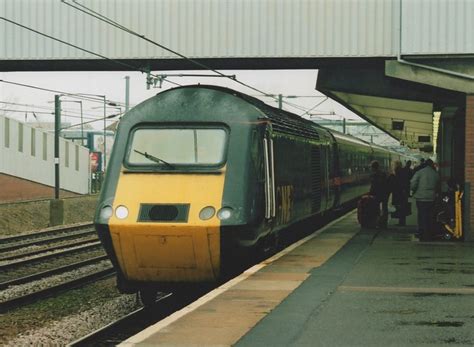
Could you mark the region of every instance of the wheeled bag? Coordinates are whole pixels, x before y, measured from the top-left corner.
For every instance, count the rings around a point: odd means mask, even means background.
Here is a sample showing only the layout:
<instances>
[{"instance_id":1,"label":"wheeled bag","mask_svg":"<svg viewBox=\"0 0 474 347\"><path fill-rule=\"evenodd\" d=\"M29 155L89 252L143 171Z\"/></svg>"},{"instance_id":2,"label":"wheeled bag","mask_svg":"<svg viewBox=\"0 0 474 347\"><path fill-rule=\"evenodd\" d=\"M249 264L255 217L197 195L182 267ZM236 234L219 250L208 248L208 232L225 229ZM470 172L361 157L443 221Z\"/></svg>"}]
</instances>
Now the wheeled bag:
<instances>
[{"instance_id":1,"label":"wheeled bag","mask_svg":"<svg viewBox=\"0 0 474 347\"><path fill-rule=\"evenodd\" d=\"M370 228L376 228L380 215L380 210L379 205L376 200L374 196L370 195L364 195L359 199L357 207L357 215L359 224L363 227Z\"/></svg>"}]
</instances>

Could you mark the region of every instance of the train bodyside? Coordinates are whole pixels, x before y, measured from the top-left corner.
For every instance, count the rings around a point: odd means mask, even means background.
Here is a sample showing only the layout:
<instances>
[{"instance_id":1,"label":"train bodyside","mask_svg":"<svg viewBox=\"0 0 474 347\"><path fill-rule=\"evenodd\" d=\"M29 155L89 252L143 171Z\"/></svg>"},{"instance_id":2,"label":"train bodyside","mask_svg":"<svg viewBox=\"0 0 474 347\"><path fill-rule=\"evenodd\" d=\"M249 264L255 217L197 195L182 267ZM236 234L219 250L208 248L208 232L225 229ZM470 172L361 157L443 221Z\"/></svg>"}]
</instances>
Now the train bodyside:
<instances>
[{"instance_id":1,"label":"train bodyside","mask_svg":"<svg viewBox=\"0 0 474 347\"><path fill-rule=\"evenodd\" d=\"M123 291L133 291L146 283L200 282L215 281L221 274L221 244L227 242L220 232L224 225L254 224L260 209L251 204L260 204L263 198L256 184L247 184L251 164L248 158L252 125L257 123L261 113L255 108L229 93L223 93L202 88L184 88L161 93L136 107L123 118L119 126L109 165L109 171L101 195L95 219L95 224L101 239L118 272L119 285ZM165 160L159 163L147 158L135 151ZM219 219L215 214L226 207L225 218ZM211 141L209 137L213 131L218 139ZM125 209L129 210L125 217L119 213ZM207 206L209 211L201 214ZM205 161L194 160L194 156ZM191 143L186 142L191 137Z\"/></svg>"},{"instance_id":2,"label":"train bodyside","mask_svg":"<svg viewBox=\"0 0 474 347\"><path fill-rule=\"evenodd\" d=\"M289 113L269 106L258 100L225 88L205 86L189 86L163 92L132 109L120 122L104 186L102 190L95 219L95 224L102 242L117 271L119 289L126 292L134 291L152 283L166 286L187 283L216 282L228 269L240 264L250 252L272 243L278 231L300 220L329 211L368 191L368 164L374 156L371 146L346 135L338 135Z\"/></svg>"},{"instance_id":3,"label":"train bodyside","mask_svg":"<svg viewBox=\"0 0 474 347\"><path fill-rule=\"evenodd\" d=\"M310 177L298 177L295 173L303 175L309 166L317 166L321 158L316 156L318 163L312 162L293 167L284 166L287 159L311 151L308 139L295 140L295 136L273 128L274 123L263 106L246 101L231 91L217 88L189 87L164 92L134 108L121 120L109 165L109 172L101 195L95 222L100 237L117 270L120 288L124 291L133 291L148 283L161 284L215 282L222 274L224 267L234 265L245 257L245 250L253 248L261 241L272 236L272 232L289 224L321 210L321 205L314 205L311 189L321 191L320 182L311 182ZM185 137L174 138L170 132L185 132L199 142L193 134L205 130L223 132L222 158L211 165L180 165L180 148ZM226 210L224 218L217 218L215 212L202 219L200 215L205 207L212 207L215 211ZM318 198L326 210L332 202L326 191ZM330 151L330 137L326 130L319 130L324 136L325 151ZM177 158L170 156L169 142L178 150ZM216 145L203 143L203 148L210 151ZM194 144L196 152L201 150Z\"/></svg>"}]
</instances>

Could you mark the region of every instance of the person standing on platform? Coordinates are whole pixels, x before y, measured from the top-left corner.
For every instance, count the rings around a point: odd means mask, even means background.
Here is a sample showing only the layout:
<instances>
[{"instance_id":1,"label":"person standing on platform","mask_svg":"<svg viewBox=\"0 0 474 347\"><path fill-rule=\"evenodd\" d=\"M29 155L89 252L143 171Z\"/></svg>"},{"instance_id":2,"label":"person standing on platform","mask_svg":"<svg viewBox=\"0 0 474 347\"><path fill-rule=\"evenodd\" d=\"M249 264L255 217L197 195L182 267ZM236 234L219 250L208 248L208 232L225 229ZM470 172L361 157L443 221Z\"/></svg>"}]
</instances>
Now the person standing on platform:
<instances>
[{"instance_id":1,"label":"person standing on platform","mask_svg":"<svg viewBox=\"0 0 474 347\"><path fill-rule=\"evenodd\" d=\"M410 182L409 173L402 166L401 162L397 160L394 163L394 173L390 175L389 182L390 180L389 186L392 193L392 205L396 207L396 214L399 221L398 226L406 226L406 217L407 213Z\"/></svg>"},{"instance_id":2,"label":"person standing on platform","mask_svg":"<svg viewBox=\"0 0 474 347\"><path fill-rule=\"evenodd\" d=\"M413 170L413 175L418 171L422 169L426 166L425 160L426 159L422 158L421 157L419 165L416 166Z\"/></svg>"},{"instance_id":3,"label":"person standing on platform","mask_svg":"<svg viewBox=\"0 0 474 347\"><path fill-rule=\"evenodd\" d=\"M418 235L421 241L429 241L433 239L433 234L434 204L436 196L439 190L440 180L439 176L434 167L434 163L430 158L425 163L425 167L417 171L411 180L410 184L413 195L416 200L416 202L418 213Z\"/></svg>"},{"instance_id":4,"label":"person standing on platform","mask_svg":"<svg viewBox=\"0 0 474 347\"><path fill-rule=\"evenodd\" d=\"M413 169L411 168L412 164L412 161L410 160L409 159L406 163L404 168L403 169L403 173L405 181L406 179L407 185L407 189L409 192L410 186L410 181L413 176Z\"/></svg>"},{"instance_id":5,"label":"person standing on platform","mask_svg":"<svg viewBox=\"0 0 474 347\"><path fill-rule=\"evenodd\" d=\"M380 170L380 167L378 162L375 160L371 162L371 167L372 173L370 177L370 195L374 196L379 208L382 207L382 212L381 216L379 220L378 227L383 228L387 228L388 214L388 198L389 196L388 181L386 173Z\"/></svg>"}]
</instances>

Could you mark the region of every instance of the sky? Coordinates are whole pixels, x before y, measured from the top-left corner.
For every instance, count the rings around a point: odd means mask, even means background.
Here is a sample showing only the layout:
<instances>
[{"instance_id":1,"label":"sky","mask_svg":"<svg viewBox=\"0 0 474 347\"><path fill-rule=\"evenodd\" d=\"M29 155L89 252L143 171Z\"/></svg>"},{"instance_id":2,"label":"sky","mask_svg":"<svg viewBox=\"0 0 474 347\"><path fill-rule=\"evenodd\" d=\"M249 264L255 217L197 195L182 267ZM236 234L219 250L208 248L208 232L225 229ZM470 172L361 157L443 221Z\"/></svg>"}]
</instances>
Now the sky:
<instances>
[{"instance_id":1,"label":"sky","mask_svg":"<svg viewBox=\"0 0 474 347\"><path fill-rule=\"evenodd\" d=\"M164 90L175 87L172 83L163 82L162 88L146 88L146 75L135 71L107 72L6 72L0 73L1 80L55 90L61 93L80 93L105 95L108 102L114 103L119 106L107 106L107 115L118 114L125 111L125 76L130 76L130 106L132 107ZM284 96L284 109L306 118L339 120L344 119L361 120L358 116L335 101L327 98L315 89L318 70L219 70L226 75L236 75L237 79L265 93ZM0 115L5 115L20 121L48 123L54 123L54 93L0 82ZM269 97L264 97L257 92L227 78L217 77L169 77L171 81L182 85L197 84L211 84L224 86L257 97L271 105L277 106L277 101ZM74 97L62 96L62 128L80 124L81 120L80 105ZM94 129L103 130L103 101L92 102L83 100L83 121L88 123ZM396 145L396 140L384 135L373 138L375 142L384 145ZM154 71L153 74L203 74L205 71ZM115 119L107 119L107 126L113 123ZM313 116L309 117L308 109ZM369 141L370 137L363 137ZM372 128L369 133L375 132Z\"/></svg>"},{"instance_id":2,"label":"sky","mask_svg":"<svg viewBox=\"0 0 474 347\"><path fill-rule=\"evenodd\" d=\"M139 72L8 72L0 73L0 79L17 83L27 84L68 93L83 93L105 95L108 101L125 104L125 76L130 76L130 102L131 106L135 105L166 89L174 87L171 83L164 82L162 88L146 88L146 75ZM264 70L256 71L246 70L230 71L222 70L221 72L231 75L235 74L238 79L264 92L271 94L281 94L285 96L296 96L296 98L283 98L290 103L298 105L302 110L285 103L284 108L289 111L300 115L317 104L323 102L311 111L322 118L341 119L341 117L359 119L358 116L332 100L323 101L324 95L315 90L317 70ZM13 118L24 121L25 116L21 111L54 112L54 93L4 83L0 83L0 101L30 105L32 106L0 104L0 109L14 110L18 112L2 111ZM193 84L213 84L225 86L253 96L258 96L257 92L226 78L196 77L174 77L169 79L182 85ZM63 122L70 123L79 122L80 104L67 102L62 105L64 115L69 114L74 117L63 117ZM103 117L103 109L101 103L83 101L83 111L84 117ZM203 71L172 71L168 72L155 72L155 74L186 74L203 73ZM53 115L36 113L37 119L42 122L53 121ZM124 110L117 107L108 107L107 114L114 114ZM277 106L277 102L273 99L268 97L260 98L271 105ZM93 126L99 130L103 127L103 122L95 122ZM32 114L27 116L27 121L35 121ZM62 96L62 100L78 100L76 99ZM327 116L332 113L336 115Z\"/></svg>"}]
</instances>

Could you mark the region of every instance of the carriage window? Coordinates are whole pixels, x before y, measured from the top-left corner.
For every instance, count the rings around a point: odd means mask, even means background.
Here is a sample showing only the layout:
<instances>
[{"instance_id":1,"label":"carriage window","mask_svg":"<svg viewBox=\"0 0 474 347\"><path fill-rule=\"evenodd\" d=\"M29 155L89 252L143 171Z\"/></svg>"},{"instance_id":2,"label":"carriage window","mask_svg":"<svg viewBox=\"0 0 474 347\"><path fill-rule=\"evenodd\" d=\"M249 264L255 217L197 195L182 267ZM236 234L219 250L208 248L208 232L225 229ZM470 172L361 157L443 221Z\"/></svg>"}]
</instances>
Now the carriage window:
<instances>
[{"instance_id":1,"label":"carriage window","mask_svg":"<svg viewBox=\"0 0 474 347\"><path fill-rule=\"evenodd\" d=\"M226 129L218 128L141 128L132 133L131 147L128 156L128 164L134 166L155 166L155 165L172 168L176 165L201 166L217 166L223 164L224 160L227 135Z\"/></svg>"}]
</instances>

